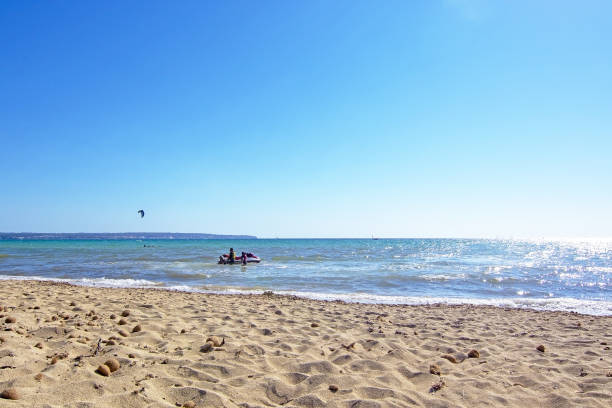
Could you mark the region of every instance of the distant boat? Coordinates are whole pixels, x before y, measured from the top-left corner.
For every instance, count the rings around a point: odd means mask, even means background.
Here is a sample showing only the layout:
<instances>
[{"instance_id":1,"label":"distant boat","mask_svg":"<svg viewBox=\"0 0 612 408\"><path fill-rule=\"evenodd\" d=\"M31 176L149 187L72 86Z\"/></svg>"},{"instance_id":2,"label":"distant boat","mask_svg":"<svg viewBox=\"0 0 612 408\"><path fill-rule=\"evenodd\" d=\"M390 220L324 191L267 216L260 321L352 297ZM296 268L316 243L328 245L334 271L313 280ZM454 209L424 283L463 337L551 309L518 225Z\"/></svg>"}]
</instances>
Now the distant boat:
<instances>
[{"instance_id":1,"label":"distant boat","mask_svg":"<svg viewBox=\"0 0 612 408\"><path fill-rule=\"evenodd\" d=\"M372 240L378 240L379 238L374 237L372 233Z\"/></svg>"}]
</instances>

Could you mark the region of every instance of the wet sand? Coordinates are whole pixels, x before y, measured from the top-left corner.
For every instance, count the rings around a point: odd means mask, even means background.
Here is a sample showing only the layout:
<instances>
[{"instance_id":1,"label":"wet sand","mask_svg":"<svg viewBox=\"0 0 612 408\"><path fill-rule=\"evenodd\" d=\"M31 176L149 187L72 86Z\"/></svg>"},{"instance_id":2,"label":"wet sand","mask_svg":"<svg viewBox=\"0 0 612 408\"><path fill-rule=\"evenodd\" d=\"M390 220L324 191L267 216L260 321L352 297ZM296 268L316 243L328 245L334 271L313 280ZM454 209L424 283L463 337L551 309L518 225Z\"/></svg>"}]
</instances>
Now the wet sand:
<instances>
[{"instance_id":1,"label":"wet sand","mask_svg":"<svg viewBox=\"0 0 612 408\"><path fill-rule=\"evenodd\" d=\"M246 296L210 295L147 289L120 289L92 288L45 282L0 280L0 407L312 407L563 407L610 407L612 403L612 317L600 317L561 312L544 312L476 306L390 306L317 301L272 295Z\"/></svg>"}]
</instances>

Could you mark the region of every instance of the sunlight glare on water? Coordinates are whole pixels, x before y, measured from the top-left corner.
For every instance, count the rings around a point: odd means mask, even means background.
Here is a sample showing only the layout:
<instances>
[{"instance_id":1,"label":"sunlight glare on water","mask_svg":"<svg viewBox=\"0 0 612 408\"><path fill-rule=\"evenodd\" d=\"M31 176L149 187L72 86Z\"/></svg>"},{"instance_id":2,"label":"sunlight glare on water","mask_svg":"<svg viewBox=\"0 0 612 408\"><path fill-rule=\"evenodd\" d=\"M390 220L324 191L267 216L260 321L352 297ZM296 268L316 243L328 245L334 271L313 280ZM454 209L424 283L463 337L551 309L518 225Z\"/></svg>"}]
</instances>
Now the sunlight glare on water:
<instances>
[{"instance_id":1,"label":"sunlight glare on water","mask_svg":"<svg viewBox=\"0 0 612 408\"><path fill-rule=\"evenodd\" d=\"M186 290L232 292L269 290L318 298L390 303L415 303L437 301L501 304L579 311L600 314L612 314L610 287L612 275L612 240L520 240L454 239L294 239L249 240L0 240L0 275L7 277L58 279L76 283L107 286L145 286L176 288ZM217 265L218 256L231 247L257 254L263 260L261 264L244 266Z\"/></svg>"}]
</instances>

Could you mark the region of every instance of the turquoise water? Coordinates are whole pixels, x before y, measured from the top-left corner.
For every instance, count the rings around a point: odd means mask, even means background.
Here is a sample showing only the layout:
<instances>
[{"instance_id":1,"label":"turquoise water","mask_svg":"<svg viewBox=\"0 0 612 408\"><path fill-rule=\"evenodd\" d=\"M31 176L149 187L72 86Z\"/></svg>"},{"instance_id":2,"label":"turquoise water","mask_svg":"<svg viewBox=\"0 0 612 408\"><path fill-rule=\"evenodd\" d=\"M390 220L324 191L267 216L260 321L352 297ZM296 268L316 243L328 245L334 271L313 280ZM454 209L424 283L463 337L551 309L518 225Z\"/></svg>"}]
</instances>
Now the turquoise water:
<instances>
[{"instance_id":1,"label":"turquoise water","mask_svg":"<svg viewBox=\"0 0 612 408\"><path fill-rule=\"evenodd\" d=\"M255 293L267 290L319 299L339 299L347 301L412 304L437 302L487 304L555 310L569 310L593 314L612 315L612 241L535 241L452 239L294 239L253 240L0 240L0 278L20 279L27 278L60 280L84 285L134 287L161 287L195 291L209 291L227 293ZM216 265L219 255L227 251L230 246L238 251L252 252L262 258L262 264L245 266Z\"/></svg>"}]
</instances>

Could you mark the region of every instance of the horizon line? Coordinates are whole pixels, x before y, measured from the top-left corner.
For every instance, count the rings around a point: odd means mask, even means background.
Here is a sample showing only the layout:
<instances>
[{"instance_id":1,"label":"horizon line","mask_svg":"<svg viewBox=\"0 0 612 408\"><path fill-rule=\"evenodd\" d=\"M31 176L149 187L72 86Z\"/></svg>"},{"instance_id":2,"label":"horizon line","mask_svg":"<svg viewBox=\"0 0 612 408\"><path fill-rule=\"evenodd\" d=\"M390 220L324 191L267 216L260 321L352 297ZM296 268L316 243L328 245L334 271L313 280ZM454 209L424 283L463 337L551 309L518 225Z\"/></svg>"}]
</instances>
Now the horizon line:
<instances>
[{"instance_id":1,"label":"horizon line","mask_svg":"<svg viewBox=\"0 0 612 408\"><path fill-rule=\"evenodd\" d=\"M186 232L150 231L146 232L140 231L110 232L34 232L30 231L14 232L4 232L0 231L0 235L4 234L9 235L28 234L35 235L69 235L106 234L110 235L115 234L158 234L197 235L227 236L244 237L253 237L257 239L367 239L371 240L410 239L448 239L467 240L471 239L476 240L482 239L497 240L537 240L560 241L612 241L612 236L604 237L592 236L590 237L578 236L479 236L403 236L405 237L393 236L388 237L382 236L355 236L351 237L341 236L330 236L326 237L322 236L286 236L282 237L278 236L258 236L254 234L220 233L196 232Z\"/></svg>"}]
</instances>

